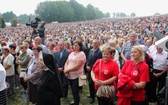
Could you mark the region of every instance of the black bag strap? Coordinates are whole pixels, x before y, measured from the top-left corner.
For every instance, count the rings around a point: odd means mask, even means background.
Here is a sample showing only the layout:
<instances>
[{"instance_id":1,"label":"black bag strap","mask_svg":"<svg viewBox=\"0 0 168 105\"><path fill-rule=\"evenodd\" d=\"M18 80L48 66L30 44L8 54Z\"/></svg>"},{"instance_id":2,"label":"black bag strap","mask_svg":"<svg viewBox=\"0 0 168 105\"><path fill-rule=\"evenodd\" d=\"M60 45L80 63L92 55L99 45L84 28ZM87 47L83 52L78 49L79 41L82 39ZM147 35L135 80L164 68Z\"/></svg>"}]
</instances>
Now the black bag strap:
<instances>
[{"instance_id":1,"label":"black bag strap","mask_svg":"<svg viewBox=\"0 0 168 105\"><path fill-rule=\"evenodd\" d=\"M134 61L134 66L135 66L137 71L138 71L139 74L140 72L140 71L135 62Z\"/></svg>"}]
</instances>

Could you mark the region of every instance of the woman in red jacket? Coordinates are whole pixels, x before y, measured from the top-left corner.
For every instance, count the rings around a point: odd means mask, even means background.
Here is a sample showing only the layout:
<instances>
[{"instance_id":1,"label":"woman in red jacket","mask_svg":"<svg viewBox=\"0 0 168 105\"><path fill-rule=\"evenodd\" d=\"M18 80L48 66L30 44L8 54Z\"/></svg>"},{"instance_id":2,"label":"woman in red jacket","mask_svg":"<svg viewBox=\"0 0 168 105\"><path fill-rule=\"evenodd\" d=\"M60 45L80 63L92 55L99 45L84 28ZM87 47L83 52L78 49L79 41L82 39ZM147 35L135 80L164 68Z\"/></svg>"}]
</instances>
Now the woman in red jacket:
<instances>
[{"instance_id":1,"label":"woman in red jacket","mask_svg":"<svg viewBox=\"0 0 168 105\"><path fill-rule=\"evenodd\" d=\"M145 90L146 82L149 82L149 73L148 66L144 60L144 53L141 47L139 46L134 46L131 51L131 60L127 60L124 65L119 76L118 84L122 84L119 82L121 82L120 78L122 75L126 75L131 81L131 88L128 88L128 86L130 86L130 82L126 81L129 82L124 84L122 88L117 86L118 90L117 94L118 98L118 105L144 105L145 101ZM129 89L129 97L127 94L128 89ZM125 89L126 87L127 89Z\"/></svg>"}]
</instances>

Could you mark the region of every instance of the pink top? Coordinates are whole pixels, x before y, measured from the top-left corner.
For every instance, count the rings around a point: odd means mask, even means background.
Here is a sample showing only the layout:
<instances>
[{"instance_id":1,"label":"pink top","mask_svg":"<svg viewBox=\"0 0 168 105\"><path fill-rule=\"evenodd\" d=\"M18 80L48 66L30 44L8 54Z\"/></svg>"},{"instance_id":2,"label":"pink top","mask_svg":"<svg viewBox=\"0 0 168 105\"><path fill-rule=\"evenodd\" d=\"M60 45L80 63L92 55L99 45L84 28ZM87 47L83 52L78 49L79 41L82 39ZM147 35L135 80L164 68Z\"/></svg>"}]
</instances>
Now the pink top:
<instances>
[{"instance_id":1,"label":"pink top","mask_svg":"<svg viewBox=\"0 0 168 105\"><path fill-rule=\"evenodd\" d=\"M86 57L83 51L80 52L76 55L74 55L74 52L70 53L70 55L68 57L68 63L67 68L70 68L75 65L78 61L82 60L83 62L83 63L80 68L76 69L78 70L70 71L69 73L69 77L67 78L71 79L75 79L79 77L79 76L83 74L84 70L84 65L86 61Z\"/></svg>"}]
</instances>

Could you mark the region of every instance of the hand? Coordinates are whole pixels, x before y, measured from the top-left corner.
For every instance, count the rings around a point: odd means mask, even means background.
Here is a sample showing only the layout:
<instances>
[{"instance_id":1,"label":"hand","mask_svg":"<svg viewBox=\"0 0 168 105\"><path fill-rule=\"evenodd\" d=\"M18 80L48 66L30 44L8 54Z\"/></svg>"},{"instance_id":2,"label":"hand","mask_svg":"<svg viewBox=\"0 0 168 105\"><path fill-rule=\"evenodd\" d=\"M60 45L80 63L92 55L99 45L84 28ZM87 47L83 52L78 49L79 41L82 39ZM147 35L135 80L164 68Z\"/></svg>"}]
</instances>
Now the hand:
<instances>
[{"instance_id":1,"label":"hand","mask_svg":"<svg viewBox=\"0 0 168 105\"><path fill-rule=\"evenodd\" d=\"M63 72L63 68L58 68L59 73Z\"/></svg>"},{"instance_id":2,"label":"hand","mask_svg":"<svg viewBox=\"0 0 168 105\"><path fill-rule=\"evenodd\" d=\"M64 69L64 73L68 73L68 70L66 69Z\"/></svg>"},{"instance_id":3,"label":"hand","mask_svg":"<svg viewBox=\"0 0 168 105\"><path fill-rule=\"evenodd\" d=\"M100 80L97 80L96 84L99 86L104 85L104 81Z\"/></svg>"},{"instance_id":4,"label":"hand","mask_svg":"<svg viewBox=\"0 0 168 105\"><path fill-rule=\"evenodd\" d=\"M27 78L25 76L23 79L24 82L27 82Z\"/></svg>"},{"instance_id":5,"label":"hand","mask_svg":"<svg viewBox=\"0 0 168 105\"><path fill-rule=\"evenodd\" d=\"M68 73L63 74L66 75L64 76L68 78L69 76L69 74Z\"/></svg>"},{"instance_id":6,"label":"hand","mask_svg":"<svg viewBox=\"0 0 168 105\"><path fill-rule=\"evenodd\" d=\"M43 69L46 68L46 67L42 59L40 57L40 61L39 61L41 66Z\"/></svg>"},{"instance_id":7,"label":"hand","mask_svg":"<svg viewBox=\"0 0 168 105\"><path fill-rule=\"evenodd\" d=\"M152 74L156 77L159 77L163 74L159 73L154 73Z\"/></svg>"},{"instance_id":8,"label":"hand","mask_svg":"<svg viewBox=\"0 0 168 105\"><path fill-rule=\"evenodd\" d=\"M90 71L92 69L88 66L86 66L87 71Z\"/></svg>"},{"instance_id":9,"label":"hand","mask_svg":"<svg viewBox=\"0 0 168 105\"><path fill-rule=\"evenodd\" d=\"M20 64L20 60L18 60L18 64Z\"/></svg>"}]
</instances>

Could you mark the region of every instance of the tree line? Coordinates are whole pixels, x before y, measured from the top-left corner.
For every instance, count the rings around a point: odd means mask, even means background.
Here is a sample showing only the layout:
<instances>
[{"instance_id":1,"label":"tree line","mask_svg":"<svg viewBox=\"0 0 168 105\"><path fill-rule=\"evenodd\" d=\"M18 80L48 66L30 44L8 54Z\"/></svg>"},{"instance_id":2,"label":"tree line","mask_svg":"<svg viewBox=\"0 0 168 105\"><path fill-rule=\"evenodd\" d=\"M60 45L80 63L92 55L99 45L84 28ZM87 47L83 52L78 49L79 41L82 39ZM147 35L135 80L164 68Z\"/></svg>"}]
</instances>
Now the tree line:
<instances>
[{"instance_id":1,"label":"tree line","mask_svg":"<svg viewBox=\"0 0 168 105\"><path fill-rule=\"evenodd\" d=\"M42 21L43 19L46 23L50 23L55 21L62 22L82 21L87 20L91 20L103 18L107 18L110 17L110 13L104 13L97 8L89 4L85 7L81 4L80 4L74 0L70 0L69 2L65 1L49 1L41 2L37 5L34 16L33 14L28 15L26 14L22 14L18 16L15 16L17 15L13 13L13 11L8 12L1 14L0 14L3 18L5 22L10 22L15 24L16 20L18 23L22 23L24 24L28 22L31 22L37 15Z\"/></svg>"},{"instance_id":2,"label":"tree line","mask_svg":"<svg viewBox=\"0 0 168 105\"><path fill-rule=\"evenodd\" d=\"M3 13L1 14L0 12L0 28L1 28L5 27L4 22L9 22L13 25L11 26L16 26L18 22L19 23L23 24L30 23L31 21L35 21L33 19L37 16L42 20L46 22L47 23L56 22L54 21L61 22L67 22L78 21L91 20L105 18L109 18L110 16L110 12L104 13L98 9L99 8L93 6L90 4L89 4L85 7L81 4L74 0L70 0L69 2L67 1L50 1L40 2L37 6L35 10L35 14L29 14L31 15L23 14L16 16L17 15L13 13L13 11ZM124 17L136 17L136 15L135 13L131 13L130 16L122 12L118 12L116 13L111 13L113 14L113 18ZM155 13L154 15L160 15L159 13Z\"/></svg>"}]
</instances>

